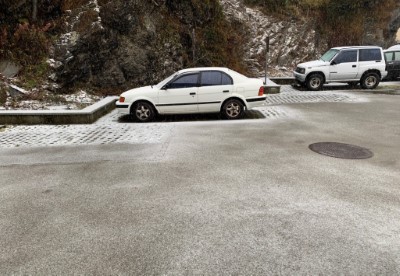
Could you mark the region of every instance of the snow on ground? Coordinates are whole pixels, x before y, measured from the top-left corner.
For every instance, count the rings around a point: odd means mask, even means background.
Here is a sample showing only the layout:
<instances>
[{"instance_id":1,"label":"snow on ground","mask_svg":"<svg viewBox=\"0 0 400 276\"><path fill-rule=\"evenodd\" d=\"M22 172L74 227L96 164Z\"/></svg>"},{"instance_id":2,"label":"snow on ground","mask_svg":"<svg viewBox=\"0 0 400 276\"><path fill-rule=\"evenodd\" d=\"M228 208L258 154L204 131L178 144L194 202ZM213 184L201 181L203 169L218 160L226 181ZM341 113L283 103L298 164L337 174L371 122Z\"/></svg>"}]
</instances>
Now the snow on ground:
<instances>
[{"instance_id":1,"label":"snow on ground","mask_svg":"<svg viewBox=\"0 0 400 276\"><path fill-rule=\"evenodd\" d=\"M171 135L175 127L187 124L193 125L210 124L239 124L244 122L261 123L270 123L279 122L278 119L288 120L301 118L302 114L295 109L290 104L303 103L340 102L359 102L366 98L358 94L341 91L321 91L317 92L299 91L289 86L282 86L282 91L280 94L268 95L267 99L264 105L248 112L243 120L231 121L221 121L217 116L210 119L205 116L198 119L189 116L186 120L184 115L180 120L176 120L172 117L164 122L145 123L145 124L131 122L126 118L120 116L116 110L99 119L96 123L89 125L44 125L22 126L10 126L4 129L0 133L0 148L36 147L59 146L93 145L108 144L157 144L166 142ZM85 96L84 92L80 96Z\"/></svg>"},{"instance_id":2,"label":"snow on ground","mask_svg":"<svg viewBox=\"0 0 400 276\"><path fill-rule=\"evenodd\" d=\"M28 100L22 100L17 97L13 97L9 96L6 102L3 107L0 107L0 110L77 110L82 109L99 101L101 97L90 94L83 90L80 90L73 94L58 94L56 95L50 92L48 92L44 95L41 96L42 100L35 100L34 92L30 92L24 96Z\"/></svg>"}]
</instances>

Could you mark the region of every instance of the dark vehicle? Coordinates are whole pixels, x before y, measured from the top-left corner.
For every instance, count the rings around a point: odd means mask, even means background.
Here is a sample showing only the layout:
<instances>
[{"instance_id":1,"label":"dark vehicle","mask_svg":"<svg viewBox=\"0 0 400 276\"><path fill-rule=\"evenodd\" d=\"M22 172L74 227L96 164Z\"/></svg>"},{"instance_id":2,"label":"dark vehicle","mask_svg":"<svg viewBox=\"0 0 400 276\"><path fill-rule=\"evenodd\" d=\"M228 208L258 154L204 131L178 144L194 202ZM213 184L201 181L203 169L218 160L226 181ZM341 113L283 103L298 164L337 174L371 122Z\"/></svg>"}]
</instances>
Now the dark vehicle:
<instances>
[{"instance_id":1,"label":"dark vehicle","mask_svg":"<svg viewBox=\"0 0 400 276\"><path fill-rule=\"evenodd\" d=\"M384 79L389 80L399 80L400 74L400 44L391 47L384 51L386 63L387 66L386 69L388 72L388 76Z\"/></svg>"}]
</instances>

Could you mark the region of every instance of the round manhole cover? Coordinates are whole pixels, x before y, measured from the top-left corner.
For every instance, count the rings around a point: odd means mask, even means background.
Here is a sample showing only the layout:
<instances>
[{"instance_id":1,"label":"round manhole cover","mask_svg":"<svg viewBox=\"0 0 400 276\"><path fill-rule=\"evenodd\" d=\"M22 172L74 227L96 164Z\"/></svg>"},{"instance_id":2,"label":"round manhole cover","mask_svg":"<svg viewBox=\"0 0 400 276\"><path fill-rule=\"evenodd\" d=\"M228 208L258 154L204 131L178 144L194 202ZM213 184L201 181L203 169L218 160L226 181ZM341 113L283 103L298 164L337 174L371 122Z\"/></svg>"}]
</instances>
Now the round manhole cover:
<instances>
[{"instance_id":1,"label":"round manhole cover","mask_svg":"<svg viewBox=\"0 0 400 276\"><path fill-rule=\"evenodd\" d=\"M308 147L313 151L320 154L332 157L346 159L365 159L373 157L373 153L368 149L353 145L340 143L330 142L322 142L318 143L312 144Z\"/></svg>"}]
</instances>

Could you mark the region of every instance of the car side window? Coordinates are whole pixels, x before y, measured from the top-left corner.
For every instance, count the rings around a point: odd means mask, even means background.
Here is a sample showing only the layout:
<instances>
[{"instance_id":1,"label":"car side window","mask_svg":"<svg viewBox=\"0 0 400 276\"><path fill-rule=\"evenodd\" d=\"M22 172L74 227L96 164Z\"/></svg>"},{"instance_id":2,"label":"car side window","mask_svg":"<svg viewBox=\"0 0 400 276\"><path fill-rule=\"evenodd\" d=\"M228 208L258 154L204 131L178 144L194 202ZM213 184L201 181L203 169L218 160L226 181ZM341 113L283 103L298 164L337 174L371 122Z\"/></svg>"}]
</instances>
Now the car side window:
<instances>
[{"instance_id":1,"label":"car side window","mask_svg":"<svg viewBox=\"0 0 400 276\"><path fill-rule=\"evenodd\" d=\"M222 85L233 85L233 79L228 75L224 73L222 73Z\"/></svg>"},{"instance_id":2,"label":"car side window","mask_svg":"<svg viewBox=\"0 0 400 276\"><path fill-rule=\"evenodd\" d=\"M357 62L357 50L350 50L348 51L342 51L334 60L336 64L344 63Z\"/></svg>"},{"instance_id":3,"label":"car side window","mask_svg":"<svg viewBox=\"0 0 400 276\"><path fill-rule=\"evenodd\" d=\"M394 55L394 60L396 61L400 61L400 52L395 52Z\"/></svg>"},{"instance_id":4,"label":"car side window","mask_svg":"<svg viewBox=\"0 0 400 276\"><path fill-rule=\"evenodd\" d=\"M365 61L381 61L382 59L382 57L380 49L360 49L360 56L359 60L360 62Z\"/></svg>"},{"instance_id":5,"label":"car side window","mask_svg":"<svg viewBox=\"0 0 400 276\"><path fill-rule=\"evenodd\" d=\"M229 85L233 84L232 78L230 77L226 74L222 72L218 71L207 71L201 73L201 86L212 86L225 85Z\"/></svg>"},{"instance_id":6,"label":"car side window","mask_svg":"<svg viewBox=\"0 0 400 276\"><path fill-rule=\"evenodd\" d=\"M211 71L207 72L202 72L201 75L201 86L210 86L221 85L222 81L222 76L221 72L215 71Z\"/></svg>"},{"instance_id":7,"label":"car side window","mask_svg":"<svg viewBox=\"0 0 400 276\"><path fill-rule=\"evenodd\" d=\"M187 88L196 87L198 84L198 74L189 74L182 76L177 78L177 79L167 85L169 89L174 89Z\"/></svg>"},{"instance_id":8,"label":"car side window","mask_svg":"<svg viewBox=\"0 0 400 276\"><path fill-rule=\"evenodd\" d=\"M394 59L393 60L394 56L394 53L392 52L386 52L385 55L385 60L388 61L393 61Z\"/></svg>"}]
</instances>

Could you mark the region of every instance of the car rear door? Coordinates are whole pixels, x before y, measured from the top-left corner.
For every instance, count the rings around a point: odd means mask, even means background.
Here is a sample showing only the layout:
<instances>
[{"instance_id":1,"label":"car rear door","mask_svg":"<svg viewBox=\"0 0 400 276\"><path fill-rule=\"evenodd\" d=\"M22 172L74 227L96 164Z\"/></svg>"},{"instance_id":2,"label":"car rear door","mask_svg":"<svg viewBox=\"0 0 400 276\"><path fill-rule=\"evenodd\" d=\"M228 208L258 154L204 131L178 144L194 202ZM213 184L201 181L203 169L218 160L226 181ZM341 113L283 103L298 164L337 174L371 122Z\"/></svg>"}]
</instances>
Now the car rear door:
<instances>
[{"instance_id":1,"label":"car rear door","mask_svg":"<svg viewBox=\"0 0 400 276\"><path fill-rule=\"evenodd\" d=\"M194 113L198 112L197 99L198 86L199 78L199 73L190 73L179 76L166 85L160 90L158 95L159 101L157 105L156 105L160 113L168 113L172 114L183 113Z\"/></svg>"},{"instance_id":2,"label":"car rear door","mask_svg":"<svg viewBox=\"0 0 400 276\"><path fill-rule=\"evenodd\" d=\"M199 112L219 112L221 104L225 99L229 97L233 90L233 79L227 74L225 72L213 70L214 71L205 71L201 72L200 81L200 86L198 90L198 104Z\"/></svg>"}]
</instances>

